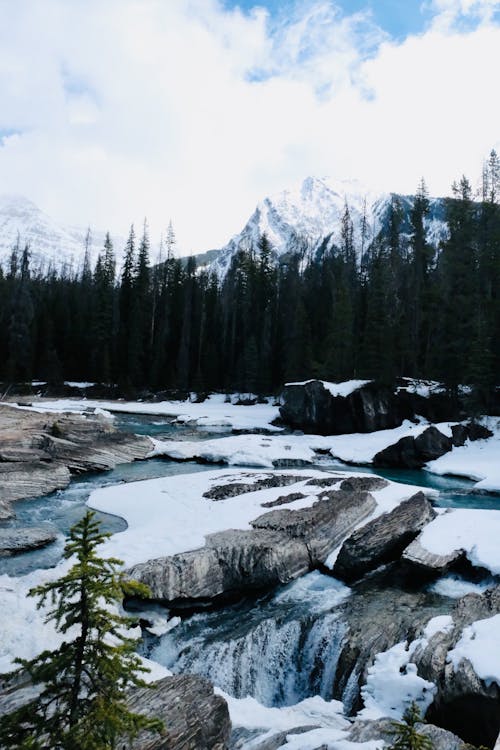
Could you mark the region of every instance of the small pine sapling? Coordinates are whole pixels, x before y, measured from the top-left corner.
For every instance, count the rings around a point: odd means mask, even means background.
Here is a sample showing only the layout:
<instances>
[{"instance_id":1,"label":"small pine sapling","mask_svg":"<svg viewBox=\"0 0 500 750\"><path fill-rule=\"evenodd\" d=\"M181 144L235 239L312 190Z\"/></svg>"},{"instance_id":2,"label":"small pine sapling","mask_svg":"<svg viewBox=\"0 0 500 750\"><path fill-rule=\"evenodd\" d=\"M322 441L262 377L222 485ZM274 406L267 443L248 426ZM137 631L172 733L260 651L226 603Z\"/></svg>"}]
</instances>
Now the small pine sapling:
<instances>
[{"instance_id":1,"label":"small pine sapling","mask_svg":"<svg viewBox=\"0 0 500 750\"><path fill-rule=\"evenodd\" d=\"M416 731L416 724L423 721L420 711L416 703L414 701L405 711L402 722L392 722L393 728L391 733L394 737L394 742L390 745L389 750L433 750L433 745L430 739Z\"/></svg>"},{"instance_id":2,"label":"small pine sapling","mask_svg":"<svg viewBox=\"0 0 500 750\"><path fill-rule=\"evenodd\" d=\"M100 558L95 549L111 535L101 532L94 513L89 511L71 530L64 551L64 559L76 559L69 571L58 579L30 590L29 595L38 597L37 608L50 604L45 622L54 622L57 630L67 638L57 649L44 651L32 660L18 659L19 669L12 674L27 676L40 691L36 699L0 719L0 746L16 750L114 750L119 739L135 737L141 730L162 732L163 722L128 711L126 700L128 688L147 685L139 675L148 671L135 651L137 641L126 633L134 621L116 612L116 605L122 601L124 595L148 596L147 586L125 579L119 571L122 562L114 558Z\"/></svg>"}]
</instances>

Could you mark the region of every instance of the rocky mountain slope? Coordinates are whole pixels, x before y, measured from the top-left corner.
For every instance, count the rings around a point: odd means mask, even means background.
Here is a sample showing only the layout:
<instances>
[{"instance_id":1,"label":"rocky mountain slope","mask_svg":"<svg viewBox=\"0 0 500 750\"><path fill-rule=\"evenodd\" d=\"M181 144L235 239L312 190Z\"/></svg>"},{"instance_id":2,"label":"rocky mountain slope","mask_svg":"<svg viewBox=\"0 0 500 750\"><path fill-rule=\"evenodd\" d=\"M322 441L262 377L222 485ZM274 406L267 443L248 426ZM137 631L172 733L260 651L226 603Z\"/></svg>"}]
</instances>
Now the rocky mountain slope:
<instances>
[{"instance_id":1,"label":"rocky mountain slope","mask_svg":"<svg viewBox=\"0 0 500 750\"><path fill-rule=\"evenodd\" d=\"M87 229L69 226L54 219L37 207L35 203L22 196L5 194L0 196L0 264L4 265L9 262L10 255L18 237L21 249L29 242L31 253L31 268L46 270L51 265L57 269L67 266L77 270L83 261ZM90 250L92 263L96 260L98 251L102 249L106 232L92 230ZM117 245L116 250L121 253L122 245L121 239Z\"/></svg>"},{"instance_id":2,"label":"rocky mountain slope","mask_svg":"<svg viewBox=\"0 0 500 750\"><path fill-rule=\"evenodd\" d=\"M371 190L354 180L347 181L324 178L308 177L300 185L264 199L258 205L241 232L233 237L226 246L221 249L217 258L211 265L220 277L224 276L228 269L232 258L238 250L255 246L262 234L266 233L277 259L288 253L299 252L314 256L329 249L340 241L342 217L347 203L353 224L355 246L360 250L368 245L384 226L392 197L391 193L380 194ZM427 238L435 246L446 236L447 228L444 219L444 198L430 198L430 214L426 220ZM409 219L415 196L398 196L403 210L402 233L410 233Z\"/></svg>"}]
</instances>

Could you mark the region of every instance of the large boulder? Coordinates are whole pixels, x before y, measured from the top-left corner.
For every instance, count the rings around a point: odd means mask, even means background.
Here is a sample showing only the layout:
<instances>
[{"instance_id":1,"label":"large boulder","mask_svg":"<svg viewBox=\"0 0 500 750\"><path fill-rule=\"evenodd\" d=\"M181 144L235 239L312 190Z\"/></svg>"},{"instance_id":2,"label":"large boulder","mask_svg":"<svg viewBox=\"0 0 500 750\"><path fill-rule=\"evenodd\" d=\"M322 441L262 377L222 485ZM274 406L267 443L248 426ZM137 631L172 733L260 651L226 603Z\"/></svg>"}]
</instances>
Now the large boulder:
<instances>
[{"instance_id":1,"label":"large boulder","mask_svg":"<svg viewBox=\"0 0 500 750\"><path fill-rule=\"evenodd\" d=\"M57 536L56 532L46 527L17 527L13 528L0 529L0 556L9 556L41 548L55 541Z\"/></svg>"},{"instance_id":2,"label":"large boulder","mask_svg":"<svg viewBox=\"0 0 500 750\"><path fill-rule=\"evenodd\" d=\"M1 489L0 508L0 521L12 517L11 503L17 500L47 494L55 490L64 488L70 483L70 474L109 469L120 463L146 458L151 452L153 445L149 438L116 431L111 420L100 414L91 413L79 414L47 414L17 409L1 404L0 409L0 485Z\"/></svg>"},{"instance_id":3,"label":"large boulder","mask_svg":"<svg viewBox=\"0 0 500 750\"><path fill-rule=\"evenodd\" d=\"M163 678L152 687L134 689L127 703L130 710L149 717L162 719L166 731L161 735L143 731L127 747L131 750L226 750L229 745L231 726L227 704L221 696L214 694L213 687L207 679L193 675L182 675Z\"/></svg>"},{"instance_id":4,"label":"large boulder","mask_svg":"<svg viewBox=\"0 0 500 750\"><path fill-rule=\"evenodd\" d=\"M374 720L359 720L355 721L352 728L349 733L349 741L355 743L363 743L376 740L384 740L388 745L394 741L394 725L393 720L386 718ZM432 724L419 723L416 727L418 733L428 738L432 743L433 750L464 750L464 744L462 739L456 735L446 730Z\"/></svg>"},{"instance_id":5,"label":"large boulder","mask_svg":"<svg viewBox=\"0 0 500 750\"><path fill-rule=\"evenodd\" d=\"M378 452L373 459L373 465L381 467L387 467L420 468L430 461L438 458L452 449L453 445L452 439L440 432L435 426L431 425L416 437L410 436L403 437L395 443Z\"/></svg>"},{"instance_id":6,"label":"large boulder","mask_svg":"<svg viewBox=\"0 0 500 750\"><path fill-rule=\"evenodd\" d=\"M390 562L399 558L403 551L418 534L426 524L430 522L436 515L429 501L421 491L395 508L392 512L384 514L354 532L343 544L334 567L334 575L346 581L350 582L359 578L367 572L374 569L380 565Z\"/></svg>"},{"instance_id":7,"label":"large boulder","mask_svg":"<svg viewBox=\"0 0 500 750\"><path fill-rule=\"evenodd\" d=\"M117 746L129 750L228 750L231 726L227 704L221 696L215 695L212 684L204 678L192 675L168 676L148 687L131 689L127 702L127 708L135 713L162 720L164 724L164 733L141 732L134 740L125 739ZM10 681L0 683L0 717L10 713L30 702L36 700L40 692L40 688L18 678L16 685Z\"/></svg>"},{"instance_id":8,"label":"large boulder","mask_svg":"<svg viewBox=\"0 0 500 750\"><path fill-rule=\"evenodd\" d=\"M292 428L323 435L368 432L396 427L412 415L407 406L391 388L372 382L365 383L345 395L334 395L323 381L312 380L301 384L289 384L284 387L282 394L282 404L280 414L283 421Z\"/></svg>"},{"instance_id":9,"label":"large boulder","mask_svg":"<svg viewBox=\"0 0 500 750\"><path fill-rule=\"evenodd\" d=\"M178 608L198 606L235 598L247 592L268 589L280 584L286 583L323 564L328 556L355 527L375 509L376 501L369 492L330 491L323 492L311 507L298 510L276 509L264 514L253 521L251 530L229 530L209 535L203 548L135 565L128 572L130 577L149 585L153 599L160 600Z\"/></svg>"},{"instance_id":10,"label":"large boulder","mask_svg":"<svg viewBox=\"0 0 500 750\"><path fill-rule=\"evenodd\" d=\"M465 559L465 553L462 549L455 550L447 554L439 554L431 552L422 545L419 537L416 537L403 552L402 557L402 561L421 575L429 577L437 577L445 573L462 560Z\"/></svg>"},{"instance_id":11,"label":"large boulder","mask_svg":"<svg viewBox=\"0 0 500 750\"><path fill-rule=\"evenodd\" d=\"M436 698L426 714L429 720L454 732L472 744L493 747L500 730L500 685L494 680L485 681L477 675L470 661L464 658L457 662L449 658L449 654L462 637L464 629L476 621L490 618L500 613L500 585L482 594L469 594L458 600L452 612L452 627L439 631L430 638L422 642L413 655L412 660L417 666L419 675L435 684L437 688Z\"/></svg>"}]
</instances>

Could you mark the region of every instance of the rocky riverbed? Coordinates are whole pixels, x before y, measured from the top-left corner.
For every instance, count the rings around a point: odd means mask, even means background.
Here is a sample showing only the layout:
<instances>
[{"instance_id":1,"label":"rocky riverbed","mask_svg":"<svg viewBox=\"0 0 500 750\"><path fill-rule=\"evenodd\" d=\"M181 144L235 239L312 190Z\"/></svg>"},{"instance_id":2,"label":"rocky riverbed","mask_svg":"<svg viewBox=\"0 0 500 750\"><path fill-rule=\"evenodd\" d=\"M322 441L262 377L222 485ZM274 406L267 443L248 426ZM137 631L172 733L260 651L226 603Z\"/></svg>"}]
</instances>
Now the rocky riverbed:
<instances>
[{"instance_id":1,"label":"rocky riverbed","mask_svg":"<svg viewBox=\"0 0 500 750\"><path fill-rule=\"evenodd\" d=\"M498 685L500 674L494 663L484 670L479 654L484 653L500 613L496 566L486 528L496 529L495 511L479 511L472 517L444 513L417 487L398 485L376 476L312 466L284 470L281 461L311 464L331 438L257 435L224 438L239 446L247 436L253 449L272 452L261 470L219 469L186 475L187 464L182 464L183 474L94 490L90 506L123 517L128 528L108 541L104 553L122 558L130 574L150 584L154 601L145 603L144 624L153 624L153 632L169 631L157 641L149 634L145 644L153 659L180 674L159 685L155 710L171 712L186 704L175 720L175 734L162 744L143 744L136 748L223 748L268 750L280 747L351 750L351 743L369 743L370 750L381 747L391 718L398 718L406 700L417 699L439 727L427 726L436 750L460 749L462 740L446 731L445 727L474 742L492 747L500 726ZM119 451L120 439L104 414L32 414L16 437L2 456L3 464L31 463L66 468L68 474L111 467L111 461L149 456L154 441L142 437L143 455L137 445ZM28 588L57 574L57 568L0 584L1 611L12 613L4 624L0 662L4 672L12 655L28 657L42 645L36 640L43 632L47 645L56 643L25 596ZM455 601L442 593L454 580L459 588L477 591ZM221 440L200 442L198 451L216 456ZM206 677L224 691L220 697L200 678L185 678L187 670ZM232 448L226 454L244 463L250 453ZM433 539L446 528L447 544L436 550ZM300 457L299 441L314 446L304 462ZM16 550L17 539L5 534L4 550ZM32 529L32 544L43 543L43 530ZM26 622L30 622L30 639L19 635ZM193 454L192 443L182 443L186 458ZM94 441L80 437L93 431ZM136 699L148 702L149 691Z\"/></svg>"},{"instance_id":2,"label":"rocky riverbed","mask_svg":"<svg viewBox=\"0 0 500 750\"><path fill-rule=\"evenodd\" d=\"M0 521L12 518L15 512L12 504L17 500L43 495L68 486L72 475L95 471L108 470L120 463L146 458L151 451L152 444L149 438L119 431L114 428L112 420L104 414L96 413L93 409L87 413L77 414L53 413L39 413L1 404L0 412Z\"/></svg>"}]
</instances>

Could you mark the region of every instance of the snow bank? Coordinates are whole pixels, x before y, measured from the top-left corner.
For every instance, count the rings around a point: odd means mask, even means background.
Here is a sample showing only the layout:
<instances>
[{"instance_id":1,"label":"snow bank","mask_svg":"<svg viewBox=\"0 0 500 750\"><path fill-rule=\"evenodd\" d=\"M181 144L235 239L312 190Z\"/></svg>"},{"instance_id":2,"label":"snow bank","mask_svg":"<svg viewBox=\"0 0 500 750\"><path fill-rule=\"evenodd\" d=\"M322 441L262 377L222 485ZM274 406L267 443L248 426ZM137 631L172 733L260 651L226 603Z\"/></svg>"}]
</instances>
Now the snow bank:
<instances>
[{"instance_id":1,"label":"snow bank","mask_svg":"<svg viewBox=\"0 0 500 750\"><path fill-rule=\"evenodd\" d=\"M465 509L449 510L440 515L425 527L419 539L423 547L433 554L446 555L461 549L465 551L467 557L473 565L486 568L496 575L500 574L500 548L498 542L500 535L500 511L491 510Z\"/></svg>"},{"instance_id":2,"label":"snow bank","mask_svg":"<svg viewBox=\"0 0 500 750\"><path fill-rule=\"evenodd\" d=\"M33 401L33 407L16 407L41 412L64 412L81 413L89 409L100 408L116 413L124 413L159 416L169 416L181 422L189 422L201 426L225 426L236 429L264 429L278 432L282 429L269 424L279 416L278 408L272 404L272 400L268 399L266 403L247 406L233 403L238 397L232 396L232 401L227 404L225 394L212 394L203 403L168 401L155 403L95 400L91 399L59 399L51 401Z\"/></svg>"},{"instance_id":3,"label":"snow bank","mask_svg":"<svg viewBox=\"0 0 500 750\"><path fill-rule=\"evenodd\" d=\"M357 715L363 719L378 719L384 717L400 719L408 706L415 701L420 707L423 714L431 703L436 689L434 684L417 675L417 666L411 663L411 658L415 650L423 641L419 639L408 646L407 642L401 642L384 652L377 654L374 663L368 670L368 675L366 683L361 690L361 695L364 702L364 707Z\"/></svg>"},{"instance_id":4,"label":"snow bank","mask_svg":"<svg viewBox=\"0 0 500 750\"><path fill-rule=\"evenodd\" d=\"M500 685L500 653L499 644L500 622L500 613L492 617L477 621L465 628L459 641L456 646L448 655L448 661L452 663L455 670L463 659L468 659L472 665L476 674L488 684L495 682Z\"/></svg>"},{"instance_id":5,"label":"snow bank","mask_svg":"<svg viewBox=\"0 0 500 750\"><path fill-rule=\"evenodd\" d=\"M273 468L274 462L287 461L310 463L317 461L317 456L313 450L320 448L324 450L329 450L330 439L317 436L287 435L272 436L253 434L222 437L210 440L198 441L167 441L153 440L155 446L151 455L156 456L165 456L178 460L198 459L212 463L223 463L228 465Z\"/></svg>"},{"instance_id":6,"label":"snow bank","mask_svg":"<svg viewBox=\"0 0 500 750\"><path fill-rule=\"evenodd\" d=\"M486 421L487 426L495 433L492 438L472 442L468 441L464 446L456 448L452 451L433 461L428 463L426 467L429 471L441 475L453 475L474 479L477 483L473 489L487 491L500 492L500 420L491 418Z\"/></svg>"},{"instance_id":7,"label":"snow bank","mask_svg":"<svg viewBox=\"0 0 500 750\"><path fill-rule=\"evenodd\" d=\"M368 433L359 433L330 436L306 435L232 435L205 441L164 441L154 440L155 447L151 455L166 456L179 460L199 459L213 463L224 463L230 465L251 466L272 468L278 462L288 460L312 464L318 460L317 451L328 452L335 458L347 463L370 465L377 453L405 436L418 437L429 425L424 422L418 425L406 420L399 428ZM451 435L450 423L441 423L435 426L445 435Z\"/></svg>"}]
</instances>

